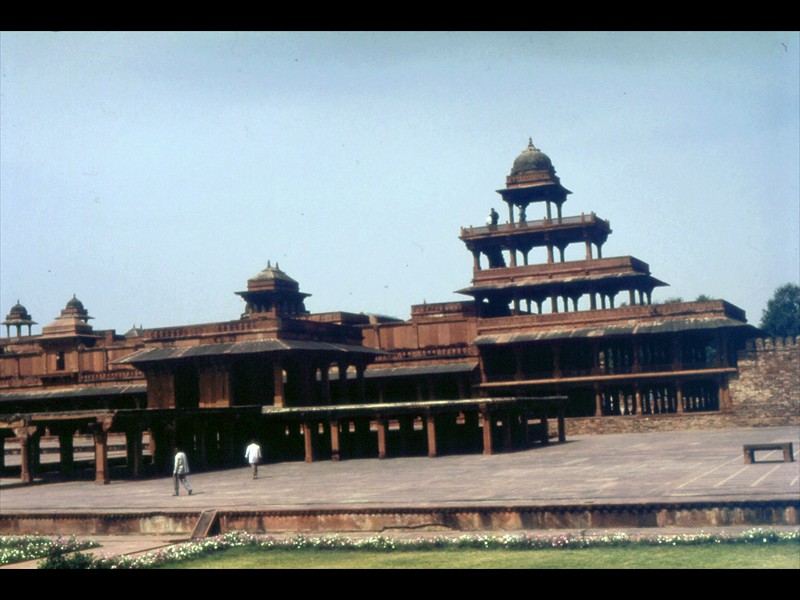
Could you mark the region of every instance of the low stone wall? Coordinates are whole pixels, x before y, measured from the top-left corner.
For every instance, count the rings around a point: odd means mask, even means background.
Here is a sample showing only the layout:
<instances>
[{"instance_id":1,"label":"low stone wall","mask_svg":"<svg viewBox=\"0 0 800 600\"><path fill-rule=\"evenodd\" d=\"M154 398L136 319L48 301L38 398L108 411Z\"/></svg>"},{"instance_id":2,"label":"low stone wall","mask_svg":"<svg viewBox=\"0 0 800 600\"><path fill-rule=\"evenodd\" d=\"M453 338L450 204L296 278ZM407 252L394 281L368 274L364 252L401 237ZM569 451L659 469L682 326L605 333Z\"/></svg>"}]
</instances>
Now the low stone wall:
<instances>
[{"instance_id":1,"label":"low stone wall","mask_svg":"<svg viewBox=\"0 0 800 600\"><path fill-rule=\"evenodd\" d=\"M745 426L737 424L733 415L713 412L709 413L675 414L653 415L634 415L576 418L566 419L566 428L567 440L570 436L577 435L610 434L617 433L636 433L687 430L700 430L730 428ZM786 423L776 423L775 425L786 425Z\"/></svg>"},{"instance_id":2,"label":"low stone wall","mask_svg":"<svg viewBox=\"0 0 800 600\"><path fill-rule=\"evenodd\" d=\"M332 533L367 532L389 535L393 532L490 532L527 530L680 527L797 525L800 500L785 500L653 503L487 506L409 508L403 507L245 511L218 511L208 534L240 530L256 533ZM0 514L0 535L163 535L190 536L202 514L180 512L85 514Z\"/></svg>"}]
</instances>

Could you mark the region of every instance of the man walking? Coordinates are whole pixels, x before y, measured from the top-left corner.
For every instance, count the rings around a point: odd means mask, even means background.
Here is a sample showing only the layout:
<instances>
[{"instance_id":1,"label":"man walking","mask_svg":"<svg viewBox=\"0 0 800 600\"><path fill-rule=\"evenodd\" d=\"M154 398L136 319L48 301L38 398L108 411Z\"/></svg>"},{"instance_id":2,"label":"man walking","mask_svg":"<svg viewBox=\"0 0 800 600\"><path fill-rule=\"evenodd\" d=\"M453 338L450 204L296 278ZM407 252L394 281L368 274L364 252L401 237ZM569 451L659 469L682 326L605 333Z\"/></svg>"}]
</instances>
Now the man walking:
<instances>
[{"instance_id":1,"label":"man walking","mask_svg":"<svg viewBox=\"0 0 800 600\"><path fill-rule=\"evenodd\" d=\"M258 466L262 458L260 446L253 439L250 444L246 449L245 456L251 466L253 479L258 479Z\"/></svg>"},{"instance_id":2,"label":"man walking","mask_svg":"<svg viewBox=\"0 0 800 600\"><path fill-rule=\"evenodd\" d=\"M174 468L173 472L174 488L174 496L179 496L179 482L183 484L189 495L192 495L192 489L188 481L187 476L189 472L189 468L187 456L180 448L176 448L176 453L174 459Z\"/></svg>"}]
</instances>

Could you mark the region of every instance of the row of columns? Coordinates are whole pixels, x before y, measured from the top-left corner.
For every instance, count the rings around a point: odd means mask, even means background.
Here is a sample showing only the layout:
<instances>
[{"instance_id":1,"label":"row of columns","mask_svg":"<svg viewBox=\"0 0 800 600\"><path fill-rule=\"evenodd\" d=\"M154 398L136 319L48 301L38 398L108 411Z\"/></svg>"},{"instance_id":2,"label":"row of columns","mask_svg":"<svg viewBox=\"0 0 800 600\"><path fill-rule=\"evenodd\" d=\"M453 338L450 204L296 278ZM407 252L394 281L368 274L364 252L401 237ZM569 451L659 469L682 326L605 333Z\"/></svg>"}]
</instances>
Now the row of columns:
<instances>
[{"instance_id":1,"label":"row of columns","mask_svg":"<svg viewBox=\"0 0 800 600\"><path fill-rule=\"evenodd\" d=\"M480 440L484 454L491 455L499 446L504 451L529 446L530 440L527 409L521 406L501 406L479 403L459 412L435 413L425 410L416 414L326 417L323 421L312 419L288 422L270 421L256 428L268 427L277 436L293 423L300 428L303 438L304 458L308 463L316 459L320 423L329 430L330 458L335 461L344 458L352 440L362 447L377 448L377 459L387 458L388 454L390 421L399 423L398 440L401 446L400 455L408 455L417 434L414 425L415 419L422 417L427 457L439 456L445 441L444 451L468 451ZM193 452L198 468L205 468L209 448L206 444L206 433L217 433L223 464L235 464L234 447L244 441L234 422L236 415L218 420L212 430L206 431L209 419L199 412L185 415L183 424L169 419L152 424L131 422L122 426L125 435L128 470L134 478L139 476L142 465L143 450L142 435L145 430L150 431L150 451L158 471L169 469L175 447L180 446ZM20 444L21 482L30 483L40 468L42 425L26 425L12 429ZM112 427L112 418L89 423L94 445L95 483L109 484L108 437ZM73 436L77 428L74 423L50 426L58 429L60 468L68 474L74 466ZM539 414L538 440L548 443L547 410L544 406ZM565 441L564 416L561 409L558 414L559 441ZM0 451L4 451L4 438L0 438ZM280 441L267 439L267 447ZM501 435L499 445L495 443L495 434ZM356 439L342 439L343 433ZM458 422L459 414L463 415L463 422ZM349 431L352 422L354 431Z\"/></svg>"},{"instance_id":2,"label":"row of columns","mask_svg":"<svg viewBox=\"0 0 800 600\"><path fill-rule=\"evenodd\" d=\"M41 427L37 425L27 425L13 428L13 432L20 444L20 480L24 483L31 483L41 467L41 440L42 434ZM93 437L95 472L95 482L99 484L108 484L110 480L108 464L108 432L111 426L111 420L102 420L88 425ZM76 429L63 426L54 426L58 431L57 435L59 442L59 460L61 471L67 474L71 473L74 467L74 450L73 437ZM5 456L5 437L0 437L0 455Z\"/></svg>"},{"instance_id":3,"label":"row of columns","mask_svg":"<svg viewBox=\"0 0 800 600\"><path fill-rule=\"evenodd\" d=\"M464 427L466 433L480 433L483 455L490 455L494 453L495 422L499 419L503 422L500 431L503 451L509 451L516 447L525 447L529 444L527 412L510 409L493 409L482 404L475 412L464 411L464 424L455 425L456 414L422 414L427 456L432 458L439 455L439 435L436 430L446 429L449 435L454 435L454 427ZM401 444L414 435L414 425L415 417L411 415L402 415L397 417L381 416L370 418L332 418L326 425L329 429L331 460L337 461L343 458L342 427L349 429L350 422L354 424L354 435L363 437L371 435L373 425L377 448L377 458L382 459L388 456L387 441L390 421L398 421ZM304 461L313 462L318 458L315 440L318 435L320 422L316 420L301 421L300 427L304 438ZM562 411L558 415L559 442L565 441L564 415ZM541 440L547 444L548 438L547 413L542 418L541 429L545 432Z\"/></svg>"},{"instance_id":4,"label":"row of columns","mask_svg":"<svg viewBox=\"0 0 800 600\"><path fill-rule=\"evenodd\" d=\"M728 366L727 354L728 344L727 338L717 333L716 340L717 352L715 362L716 367L724 368ZM513 350L515 365L515 380L520 381L526 379L526 375L523 370L523 354L532 350L520 345L514 345ZM640 341L635 337L630 337L630 351L631 365L628 371L632 373L641 372L647 368L640 365L639 356ZM562 375L562 345L554 342L550 347L552 351L552 376L559 379ZM602 348L597 340L593 340L591 345L592 353L592 369L594 373L601 374L605 371L601 361L601 355L607 348ZM674 335L671 342L671 370L680 370L682 366L680 351L680 340L678 336ZM488 382L482 357L480 363L484 383ZM603 362L608 362L605 358Z\"/></svg>"},{"instance_id":5,"label":"row of columns","mask_svg":"<svg viewBox=\"0 0 800 600\"><path fill-rule=\"evenodd\" d=\"M506 251L509 255L508 267L518 267L517 252L521 253L522 259L522 266L529 266L529 254L533 247L522 248L502 246L499 252ZM563 263L567 262L565 256L565 250L569 243L547 243L545 246L547 253L547 264L555 264L554 248L559 251L559 262ZM484 253L489 263L489 268L494 268L492 266L490 252L498 252L497 248L489 250L472 249L474 271L479 271L483 269L481 262L481 254ZM593 242L589 239L585 239L585 260L589 261L593 259L592 246ZM596 250L596 259L602 259L602 243L594 243Z\"/></svg>"},{"instance_id":6,"label":"row of columns","mask_svg":"<svg viewBox=\"0 0 800 600\"><path fill-rule=\"evenodd\" d=\"M551 306L551 313L570 312L569 301L572 301L572 312L579 312L578 303L581 297L588 293L590 301L590 310L615 308L615 298L619 291L612 294L593 291L588 292L582 292L576 295L560 294L552 293L549 298L538 298L522 297L517 294L512 297L512 314L516 315L523 314L522 306L523 302L527 304L527 313L532 315L534 303L538 314L543 314L543 304L549 299ZM651 290L629 289L629 305L651 305ZM559 311L559 300L564 309Z\"/></svg>"},{"instance_id":7,"label":"row of columns","mask_svg":"<svg viewBox=\"0 0 800 600\"><path fill-rule=\"evenodd\" d=\"M662 404L658 410L652 410L644 411L644 402L650 402L650 400L643 400L642 393L642 387L639 382L633 382L632 386L634 391L634 405L631 409L615 410L613 414L638 414L670 413L683 414L686 410L683 388L685 381L681 379L676 379L664 384L672 387L675 394L674 411L672 407L673 403L663 397L659 400ZM721 376L717 382L717 391L720 410L725 411L730 408L730 397L727 379ZM595 416L603 416L603 396L604 388L599 384L595 384ZM662 405L666 399L667 406Z\"/></svg>"},{"instance_id":8,"label":"row of columns","mask_svg":"<svg viewBox=\"0 0 800 600\"><path fill-rule=\"evenodd\" d=\"M313 394L311 384L317 370L320 374L321 405L329 405L333 403L330 375L331 364L322 364L315 367L311 362L300 366L299 380L302 398L311 398ZM275 360L273 369L274 385L274 407L287 407L285 388L283 379L284 371L284 363L280 360ZM338 371L338 404L347 404L351 402L351 391L347 376L348 369L351 365L345 362L335 362L335 367ZM355 403L366 403L366 389L365 380L366 364L360 363L355 365L356 372L355 393Z\"/></svg>"}]
</instances>

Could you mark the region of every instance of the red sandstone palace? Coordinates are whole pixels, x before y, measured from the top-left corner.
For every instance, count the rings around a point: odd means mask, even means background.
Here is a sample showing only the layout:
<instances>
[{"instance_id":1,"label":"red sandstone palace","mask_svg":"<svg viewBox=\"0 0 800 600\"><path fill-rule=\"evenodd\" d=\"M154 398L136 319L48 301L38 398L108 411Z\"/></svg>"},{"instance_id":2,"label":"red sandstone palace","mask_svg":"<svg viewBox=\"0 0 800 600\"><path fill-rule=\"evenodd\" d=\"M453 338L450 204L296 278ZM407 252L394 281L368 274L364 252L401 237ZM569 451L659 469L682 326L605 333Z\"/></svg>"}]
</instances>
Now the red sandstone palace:
<instances>
[{"instance_id":1,"label":"red sandstone palace","mask_svg":"<svg viewBox=\"0 0 800 600\"><path fill-rule=\"evenodd\" d=\"M561 185L549 157L530 143L513 164L500 195L509 212L504 224L493 208L485 226L461 228L460 238L474 257L471 285L459 290L465 301L412 306L410 321L345 312L309 314L297 281L270 263L237 293L246 304L242 317L226 322L151 329L134 328L124 334L93 330L86 307L74 296L55 320L33 335L34 321L26 308L17 302L4 321L7 337L0 340L0 439L20 445L20 479L29 482L40 469L43 439L58 447L57 467L64 474L76 468L75 436L90 435L97 482L109 482L109 433L124 441L120 466L135 477L145 470L164 472L177 445L188 451L199 469L236 465L249 438L261 439L270 460L308 460L513 450L555 438L563 442L567 429L618 430L679 418L675 423L736 415L739 407L730 394L747 341L760 335L740 309L722 300L652 304L652 290L665 284L651 275L648 264L632 256L603 257L602 248L611 231L609 223L594 214L562 215L569 191ZM583 244L584 259L565 261L565 248ZM543 204L544 219L527 220L528 208ZM557 432L548 428L551 419L557 419Z\"/></svg>"}]
</instances>

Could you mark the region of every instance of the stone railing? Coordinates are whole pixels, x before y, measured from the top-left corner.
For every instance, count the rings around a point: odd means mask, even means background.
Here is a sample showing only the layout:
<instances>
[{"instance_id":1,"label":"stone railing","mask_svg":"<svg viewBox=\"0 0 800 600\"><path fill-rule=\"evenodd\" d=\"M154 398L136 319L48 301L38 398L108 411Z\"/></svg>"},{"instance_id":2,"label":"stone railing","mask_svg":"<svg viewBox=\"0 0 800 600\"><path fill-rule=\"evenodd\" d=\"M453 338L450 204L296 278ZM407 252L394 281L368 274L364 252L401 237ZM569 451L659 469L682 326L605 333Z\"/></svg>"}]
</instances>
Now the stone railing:
<instances>
[{"instance_id":1,"label":"stone railing","mask_svg":"<svg viewBox=\"0 0 800 600\"><path fill-rule=\"evenodd\" d=\"M581 275L585 275L588 270L594 275L608 273L635 273L650 274L649 265L642 261L631 256L573 261L558 262L510 267L488 268L474 271L473 284L478 285L496 282L505 282L518 280L534 280L538 279L549 280L554 278Z\"/></svg>"},{"instance_id":2,"label":"stone railing","mask_svg":"<svg viewBox=\"0 0 800 600\"><path fill-rule=\"evenodd\" d=\"M566 226L572 226L578 224L597 224L610 228L609 222L599 218L593 212L588 215L585 215L557 218L534 220L529 220L520 222L499 224L494 226L489 225L476 227L472 226L461 228L460 239L467 239L473 237L479 237L497 233L508 233L517 232L522 230L541 229L551 229Z\"/></svg>"}]
</instances>

